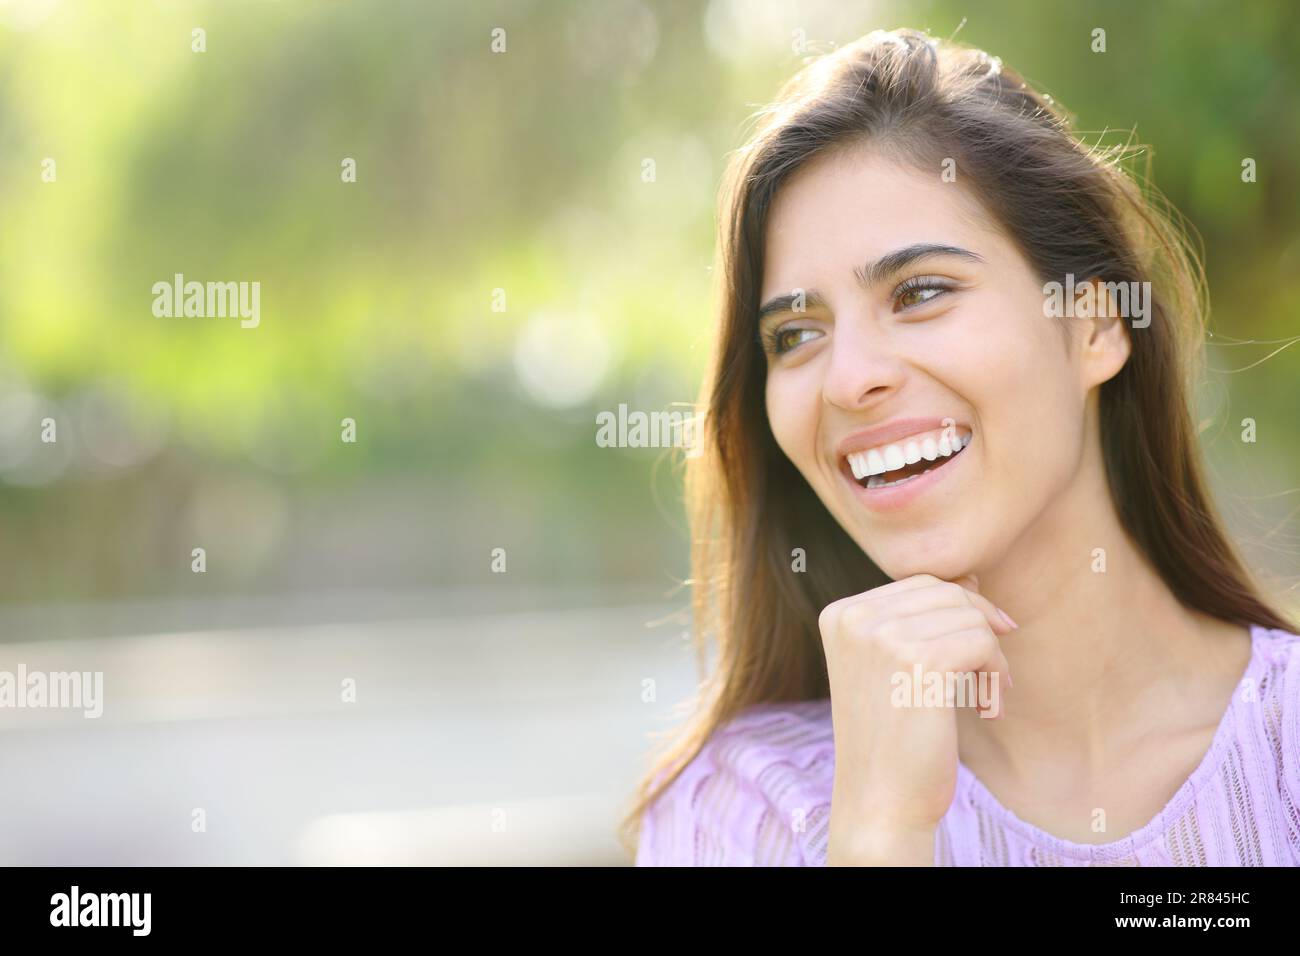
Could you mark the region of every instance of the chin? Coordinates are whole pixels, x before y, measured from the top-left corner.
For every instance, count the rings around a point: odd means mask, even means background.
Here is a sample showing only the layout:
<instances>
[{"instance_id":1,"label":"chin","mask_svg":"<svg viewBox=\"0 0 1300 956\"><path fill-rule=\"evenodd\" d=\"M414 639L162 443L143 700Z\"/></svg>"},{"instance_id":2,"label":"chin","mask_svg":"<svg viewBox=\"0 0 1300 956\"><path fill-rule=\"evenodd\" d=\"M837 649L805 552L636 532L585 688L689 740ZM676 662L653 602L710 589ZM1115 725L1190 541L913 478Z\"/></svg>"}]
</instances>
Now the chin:
<instances>
[{"instance_id":1,"label":"chin","mask_svg":"<svg viewBox=\"0 0 1300 956\"><path fill-rule=\"evenodd\" d=\"M973 554L952 548L953 541L949 540L937 547L928 548L924 545L891 547L886 553L878 557L867 551L879 568L893 580L920 574L929 574L944 580L951 580L973 572L978 563Z\"/></svg>"}]
</instances>

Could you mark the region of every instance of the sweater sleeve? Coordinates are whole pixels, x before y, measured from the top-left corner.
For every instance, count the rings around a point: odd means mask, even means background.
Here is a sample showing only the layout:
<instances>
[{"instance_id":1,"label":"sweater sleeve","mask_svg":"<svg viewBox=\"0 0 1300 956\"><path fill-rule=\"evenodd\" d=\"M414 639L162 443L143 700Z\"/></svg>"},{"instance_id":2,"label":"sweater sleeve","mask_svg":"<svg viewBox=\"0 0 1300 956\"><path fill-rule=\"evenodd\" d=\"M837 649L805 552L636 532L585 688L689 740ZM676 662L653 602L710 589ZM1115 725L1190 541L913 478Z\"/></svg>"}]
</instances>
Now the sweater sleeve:
<instances>
[{"instance_id":1,"label":"sweater sleeve","mask_svg":"<svg viewBox=\"0 0 1300 956\"><path fill-rule=\"evenodd\" d=\"M642 822L636 857L637 866L799 866L822 865L833 773L833 746L823 728L800 712L765 707L748 711L714 733L701 751L647 809Z\"/></svg>"}]
</instances>

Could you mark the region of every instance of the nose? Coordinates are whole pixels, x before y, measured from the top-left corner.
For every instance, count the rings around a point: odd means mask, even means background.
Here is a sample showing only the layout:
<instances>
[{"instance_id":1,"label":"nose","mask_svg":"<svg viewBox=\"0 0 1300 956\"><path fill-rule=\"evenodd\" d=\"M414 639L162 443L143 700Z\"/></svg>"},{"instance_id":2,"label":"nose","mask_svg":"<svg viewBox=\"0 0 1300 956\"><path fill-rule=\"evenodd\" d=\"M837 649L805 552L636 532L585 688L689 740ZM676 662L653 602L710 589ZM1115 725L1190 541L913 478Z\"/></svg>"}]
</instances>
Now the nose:
<instances>
[{"instance_id":1,"label":"nose","mask_svg":"<svg viewBox=\"0 0 1300 956\"><path fill-rule=\"evenodd\" d=\"M886 338L866 327L867 323L842 321L836 323L831 337L829 363L823 385L823 396L826 403L848 410L856 411L871 407L898 389L905 374L905 364L890 346Z\"/></svg>"}]
</instances>

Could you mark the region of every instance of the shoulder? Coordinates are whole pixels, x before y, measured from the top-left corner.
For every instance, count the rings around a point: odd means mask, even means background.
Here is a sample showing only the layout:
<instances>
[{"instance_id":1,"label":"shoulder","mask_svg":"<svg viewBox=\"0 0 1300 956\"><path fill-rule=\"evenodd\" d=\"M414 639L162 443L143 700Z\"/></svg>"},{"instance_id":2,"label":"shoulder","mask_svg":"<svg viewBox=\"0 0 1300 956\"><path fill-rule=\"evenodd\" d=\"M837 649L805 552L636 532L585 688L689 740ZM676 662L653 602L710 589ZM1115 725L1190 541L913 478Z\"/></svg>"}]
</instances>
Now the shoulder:
<instances>
[{"instance_id":1,"label":"shoulder","mask_svg":"<svg viewBox=\"0 0 1300 956\"><path fill-rule=\"evenodd\" d=\"M1260 729L1276 764L1279 782L1291 799L1293 806L1300 807L1300 635L1283 630L1258 627L1253 629L1255 662L1251 678L1245 681L1240 689L1241 699L1256 710L1252 722ZM1300 815L1290 823L1296 828L1297 845L1300 849Z\"/></svg>"},{"instance_id":2,"label":"shoulder","mask_svg":"<svg viewBox=\"0 0 1300 956\"><path fill-rule=\"evenodd\" d=\"M637 852L637 865L811 865L823 862L833 776L834 751L829 700L755 705L714 730L703 747L646 811Z\"/></svg>"},{"instance_id":3,"label":"shoulder","mask_svg":"<svg viewBox=\"0 0 1300 956\"><path fill-rule=\"evenodd\" d=\"M1265 664L1267 670L1278 671L1285 671L1289 668L1294 668L1300 655L1300 635L1280 629L1271 629L1256 625L1252 630L1255 646L1255 652Z\"/></svg>"},{"instance_id":4,"label":"shoulder","mask_svg":"<svg viewBox=\"0 0 1300 956\"><path fill-rule=\"evenodd\" d=\"M1279 629L1258 627L1252 628L1253 644L1253 656L1250 676L1242 682L1241 693L1243 699L1260 705L1261 715L1271 727L1287 736L1297 735L1300 730L1300 635ZM1300 747L1300 739L1293 739L1292 743Z\"/></svg>"},{"instance_id":5,"label":"shoulder","mask_svg":"<svg viewBox=\"0 0 1300 956\"><path fill-rule=\"evenodd\" d=\"M1238 699L1248 705L1272 736L1279 736L1300 748L1300 667L1300 635L1283 630L1253 626L1252 631L1252 654L1250 666L1238 689Z\"/></svg>"}]
</instances>

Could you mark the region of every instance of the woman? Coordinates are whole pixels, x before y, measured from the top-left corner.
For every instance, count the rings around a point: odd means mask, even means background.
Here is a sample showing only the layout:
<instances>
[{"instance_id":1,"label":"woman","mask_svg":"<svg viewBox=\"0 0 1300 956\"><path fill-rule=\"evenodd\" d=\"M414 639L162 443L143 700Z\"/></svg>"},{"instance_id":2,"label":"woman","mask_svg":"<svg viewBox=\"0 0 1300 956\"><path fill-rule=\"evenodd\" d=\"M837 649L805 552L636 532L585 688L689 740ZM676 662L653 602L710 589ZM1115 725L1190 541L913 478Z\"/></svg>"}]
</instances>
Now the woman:
<instances>
[{"instance_id":1,"label":"woman","mask_svg":"<svg viewBox=\"0 0 1300 956\"><path fill-rule=\"evenodd\" d=\"M717 642L717 662L689 725L644 781L626 825L640 864L1296 865L1300 860L1300 637L1251 580L1208 496L1188 402L1204 321L1202 275L1179 230L1147 201L1110 155L1082 148L1052 103L987 54L900 31L872 34L812 64L786 86L749 143L735 155L723 191L720 268L722 314L712 371L704 390L708 441L689 471L697 634Z\"/></svg>"}]
</instances>

